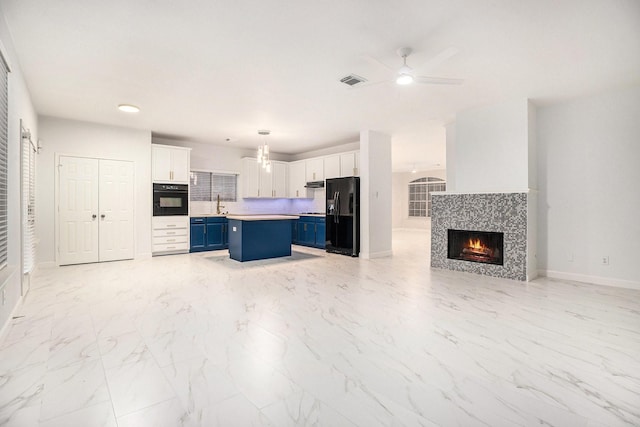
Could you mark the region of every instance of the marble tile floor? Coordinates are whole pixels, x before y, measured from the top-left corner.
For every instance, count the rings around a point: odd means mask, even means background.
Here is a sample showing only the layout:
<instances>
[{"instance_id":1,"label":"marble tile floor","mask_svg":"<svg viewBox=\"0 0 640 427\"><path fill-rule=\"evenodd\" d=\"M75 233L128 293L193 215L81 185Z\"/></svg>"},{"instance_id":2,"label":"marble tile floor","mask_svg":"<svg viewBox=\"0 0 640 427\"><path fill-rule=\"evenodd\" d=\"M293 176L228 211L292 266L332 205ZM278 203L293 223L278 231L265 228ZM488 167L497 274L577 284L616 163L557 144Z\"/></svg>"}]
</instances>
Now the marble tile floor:
<instances>
[{"instance_id":1,"label":"marble tile floor","mask_svg":"<svg viewBox=\"0 0 640 427\"><path fill-rule=\"evenodd\" d=\"M640 426L640 291L543 279L527 283L450 271L430 270L428 232L395 230L393 257L372 260L356 259L296 246L293 257L244 263L229 260L227 251L150 258L140 260L40 269L33 278L31 290L0 342L0 425L25 427L164 426L579 426Z\"/></svg>"}]
</instances>

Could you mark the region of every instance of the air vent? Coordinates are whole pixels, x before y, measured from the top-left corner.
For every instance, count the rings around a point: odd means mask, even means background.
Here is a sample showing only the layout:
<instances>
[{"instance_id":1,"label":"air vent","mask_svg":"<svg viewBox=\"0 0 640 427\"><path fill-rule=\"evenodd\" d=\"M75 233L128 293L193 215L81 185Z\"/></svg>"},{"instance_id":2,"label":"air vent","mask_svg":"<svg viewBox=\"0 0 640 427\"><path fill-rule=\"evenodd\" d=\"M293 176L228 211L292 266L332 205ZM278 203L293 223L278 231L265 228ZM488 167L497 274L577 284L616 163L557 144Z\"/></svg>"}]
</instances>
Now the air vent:
<instances>
[{"instance_id":1,"label":"air vent","mask_svg":"<svg viewBox=\"0 0 640 427\"><path fill-rule=\"evenodd\" d=\"M359 83L362 83L367 81L368 80L364 78L356 75L355 74L351 74L341 79L340 81L350 86L353 86Z\"/></svg>"}]
</instances>

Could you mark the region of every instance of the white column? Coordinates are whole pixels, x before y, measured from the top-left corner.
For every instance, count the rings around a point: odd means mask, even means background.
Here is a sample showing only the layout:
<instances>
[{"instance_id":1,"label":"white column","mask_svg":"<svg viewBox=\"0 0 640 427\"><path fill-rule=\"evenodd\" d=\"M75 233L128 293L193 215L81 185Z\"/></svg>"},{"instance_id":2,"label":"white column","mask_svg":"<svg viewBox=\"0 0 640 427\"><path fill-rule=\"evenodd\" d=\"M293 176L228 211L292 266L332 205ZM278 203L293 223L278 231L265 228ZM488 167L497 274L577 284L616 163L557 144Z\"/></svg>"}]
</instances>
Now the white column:
<instances>
[{"instance_id":1,"label":"white column","mask_svg":"<svg viewBox=\"0 0 640 427\"><path fill-rule=\"evenodd\" d=\"M365 258L374 258L392 255L392 179L391 156L391 136L380 133L366 130L360 132L360 183L361 203L360 207L361 217L360 229L361 233L361 244L360 257Z\"/></svg>"}]
</instances>

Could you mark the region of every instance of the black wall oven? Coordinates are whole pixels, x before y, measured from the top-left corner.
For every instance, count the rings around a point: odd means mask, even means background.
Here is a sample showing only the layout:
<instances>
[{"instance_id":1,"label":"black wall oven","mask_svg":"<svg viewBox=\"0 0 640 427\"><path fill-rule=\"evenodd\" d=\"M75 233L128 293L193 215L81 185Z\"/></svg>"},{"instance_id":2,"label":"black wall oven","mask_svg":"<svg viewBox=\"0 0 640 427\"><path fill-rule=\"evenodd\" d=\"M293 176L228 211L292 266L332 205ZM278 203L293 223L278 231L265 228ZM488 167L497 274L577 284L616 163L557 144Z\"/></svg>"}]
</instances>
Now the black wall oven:
<instances>
[{"instance_id":1,"label":"black wall oven","mask_svg":"<svg viewBox=\"0 0 640 427\"><path fill-rule=\"evenodd\" d=\"M189 200L188 189L188 184L159 184L153 183L153 216L159 216L188 215L188 204Z\"/></svg>"}]
</instances>

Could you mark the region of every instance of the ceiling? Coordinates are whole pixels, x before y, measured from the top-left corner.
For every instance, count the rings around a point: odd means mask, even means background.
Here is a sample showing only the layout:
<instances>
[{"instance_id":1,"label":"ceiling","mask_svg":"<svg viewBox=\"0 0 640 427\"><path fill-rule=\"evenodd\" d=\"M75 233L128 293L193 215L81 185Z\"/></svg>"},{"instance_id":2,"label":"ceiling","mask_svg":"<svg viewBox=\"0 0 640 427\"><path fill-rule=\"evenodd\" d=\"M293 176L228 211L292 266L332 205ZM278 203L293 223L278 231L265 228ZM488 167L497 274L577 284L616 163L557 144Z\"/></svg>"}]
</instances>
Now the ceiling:
<instances>
[{"instance_id":1,"label":"ceiling","mask_svg":"<svg viewBox=\"0 0 640 427\"><path fill-rule=\"evenodd\" d=\"M194 0L187 2L163 0L90 0L84 1L0 0L24 76L39 114L150 130L157 136L242 147L254 147L260 142L257 129L271 129L269 140L273 152L295 154L358 140L359 130L370 129L392 135L393 171L445 167L445 124L455 119L456 112L513 98L530 98L539 106L640 82L640 2L636 0L349 0L301 1L265 0ZM395 85L392 73L380 63L395 69L403 65L395 50L405 45L415 50L407 61L419 75L465 79L463 85ZM369 80L364 87L349 87L338 80L352 72ZM115 107L123 102L138 105L143 111L133 115L120 112Z\"/></svg>"}]
</instances>

